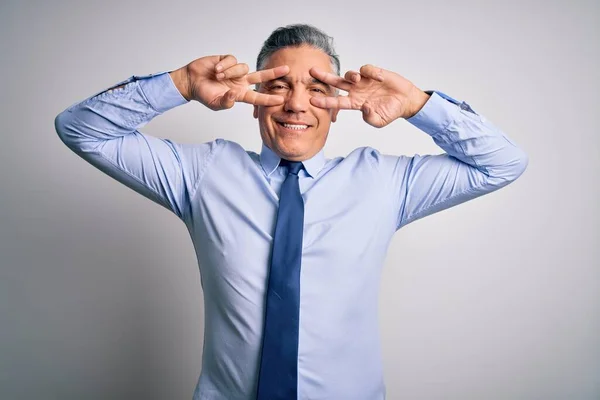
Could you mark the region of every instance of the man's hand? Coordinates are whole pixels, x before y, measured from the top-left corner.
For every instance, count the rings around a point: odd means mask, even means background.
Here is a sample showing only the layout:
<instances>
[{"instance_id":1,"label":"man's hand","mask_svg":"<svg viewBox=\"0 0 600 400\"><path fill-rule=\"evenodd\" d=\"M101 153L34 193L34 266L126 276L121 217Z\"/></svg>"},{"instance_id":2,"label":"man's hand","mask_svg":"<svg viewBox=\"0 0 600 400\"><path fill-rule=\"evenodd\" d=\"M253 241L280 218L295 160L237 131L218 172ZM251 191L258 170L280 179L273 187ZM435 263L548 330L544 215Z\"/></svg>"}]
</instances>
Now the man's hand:
<instances>
[{"instance_id":1,"label":"man's hand","mask_svg":"<svg viewBox=\"0 0 600 400\"><path fill-rule=\"evenodd\" d=\"M399 118L409 118L415 115L429 99L429 95L417 88L414 84L398 74L370 65L364 65L359 72L353 71L348 71L343 78L330 73L325 72L313 67L310 71L311 76L332 86L348 92L348 96L326 97L312 97L310 101L314 106L327 109L348 109L361 110L365 121L375 127L380 128Z\"/></svg>"},{"instance_id":2,"label":"man's hand","mask_svg":"<svg viewBox=\"0 0 600 400\"><path fill-rule=\"evenodd\" d=\"M170 72L172 79L184 98L188 100L196 100L213 110L229 109L237 102L243 102L255 105L271 106L281 104L285 101L282 96L259 93L249 88L250 85L276 79L289 73L289 66L279 66L275 68L263 70L248 74L249 69L247 64L238 63L235 57L231 55L206 56L195 60L180 69Z\"/></svg>"}]
</instances>

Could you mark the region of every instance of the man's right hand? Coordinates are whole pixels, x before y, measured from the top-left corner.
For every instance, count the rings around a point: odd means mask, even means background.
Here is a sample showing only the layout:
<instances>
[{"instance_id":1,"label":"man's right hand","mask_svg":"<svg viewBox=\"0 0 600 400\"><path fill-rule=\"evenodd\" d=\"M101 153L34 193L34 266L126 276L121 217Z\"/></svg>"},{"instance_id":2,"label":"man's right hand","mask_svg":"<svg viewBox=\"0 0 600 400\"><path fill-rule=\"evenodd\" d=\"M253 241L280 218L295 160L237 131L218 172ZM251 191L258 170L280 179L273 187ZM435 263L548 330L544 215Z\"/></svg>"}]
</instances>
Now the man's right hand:
<instances>
[{"instance_id":1,"label":"man's right hand","mask_svg":"<svg viewBox=\"0 0 600 400\"><path fill-rule=\"evenodd\" d=\"M270 106L282 104L284 100L283 96L260 93L249 88L250 85L266 82L286 75L289 71L289 67L285 65L248 74L249 69L247 64L237 62L236 58L230 55L202 57L177 70L169 72L177 88L186 100L196 100L213 110L230 109L236 102L243 102L255 105Z\"/></svg>"}]
</instances>

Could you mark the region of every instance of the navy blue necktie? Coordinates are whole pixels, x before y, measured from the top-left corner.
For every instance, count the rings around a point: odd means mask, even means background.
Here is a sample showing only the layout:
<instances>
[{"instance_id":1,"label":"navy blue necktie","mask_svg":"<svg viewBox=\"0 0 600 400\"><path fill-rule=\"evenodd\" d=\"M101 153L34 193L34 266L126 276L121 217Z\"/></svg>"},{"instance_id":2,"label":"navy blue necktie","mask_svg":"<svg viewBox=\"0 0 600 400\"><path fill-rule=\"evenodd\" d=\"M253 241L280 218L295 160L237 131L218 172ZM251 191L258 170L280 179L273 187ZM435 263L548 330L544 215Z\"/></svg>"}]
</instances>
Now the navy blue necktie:
<instances>
[{"instance_id":1,"label":"navy blue necktie","mask_svg":"<svg viewBox=\"0 0 600 400\"><path fill-rule=\"evenodd\" d=\"M262 352L258 384L257 400L297 400L297 373L301 260L304 214L304 203L300 192L298 174L302 167L302 163L282 160L280 164L288 167L288 174L281 188L279 207L274 237L271 263L268 282Z\"/></svg>"}]
</instances>

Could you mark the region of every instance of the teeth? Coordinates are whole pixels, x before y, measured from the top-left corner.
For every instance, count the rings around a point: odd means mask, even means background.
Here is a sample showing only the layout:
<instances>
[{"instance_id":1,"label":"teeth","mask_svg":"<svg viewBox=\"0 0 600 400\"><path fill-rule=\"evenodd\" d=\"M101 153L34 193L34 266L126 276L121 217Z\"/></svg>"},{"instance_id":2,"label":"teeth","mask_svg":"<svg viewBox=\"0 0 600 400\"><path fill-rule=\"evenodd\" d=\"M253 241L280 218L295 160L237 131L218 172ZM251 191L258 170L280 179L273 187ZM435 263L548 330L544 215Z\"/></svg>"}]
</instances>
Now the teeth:
<instances>
[{"instance_id":1,"label":"teeth","mask_svg":"<svg viewBox=\"0 0 600 400\"><path fill-rule=\"evenodd\" d=\"M306 125L299 125L283 123L282 125L287 128L297 130L302 130L308 128L308 126Z\"/></svg>"}]
</instances>

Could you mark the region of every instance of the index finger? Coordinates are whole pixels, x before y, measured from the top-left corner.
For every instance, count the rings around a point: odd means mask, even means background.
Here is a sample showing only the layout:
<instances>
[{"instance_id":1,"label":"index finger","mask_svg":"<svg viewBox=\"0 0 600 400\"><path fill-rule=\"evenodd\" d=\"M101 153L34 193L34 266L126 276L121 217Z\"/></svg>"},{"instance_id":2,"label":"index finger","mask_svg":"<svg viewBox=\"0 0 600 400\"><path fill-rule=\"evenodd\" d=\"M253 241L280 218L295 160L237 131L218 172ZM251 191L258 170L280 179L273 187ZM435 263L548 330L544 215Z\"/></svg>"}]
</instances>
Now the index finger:
<instances>
[{"instance_id":1,"label":"index finger","mask_svg":"<svg viewBox=\"0 0 600 400\"><path fill-rule=\"evenodd\" d=\"M352 83L337 75L323 71L313 66L309 71L310 75L319 80L327 84L348 92L351 89Z\"/></svg>"},{"instance_id":2,"label":"index finger","mask_svg":"<svg viewBox=\"0 0 600 400\"><path fill-rule=\"evenodd\" d=\"M283 65L268 69L258 71L251 73L246 76L247 82L250 84L255 84L270 81L281 77L289 73L289 68L287 65Z\"/></svg>"},{"instance_id":3,"label":"index finger","mask_svg":"<svg viewBox=\"0 0 600 400\"><path fill-rule=\"evenodd\" d=\"M336 97L312 97L310 100L311 104L317 107L327 109L353 109L357 110L361 108L354 104L353 104L351 99L347 96L338 96Z\"/></svg>"},{"instance_id":4,"label":"index finger","mask_svg":"<svg viewBox=\"0 0 600 400\"><path fill-rule=\"evenodd\" d=\"M284 100L283 96L277 95L271 95L251 90L247 90L244 94L240 101L246 103L259 106L271 106L283 104Z\"/></svg>"}]
</instances>

